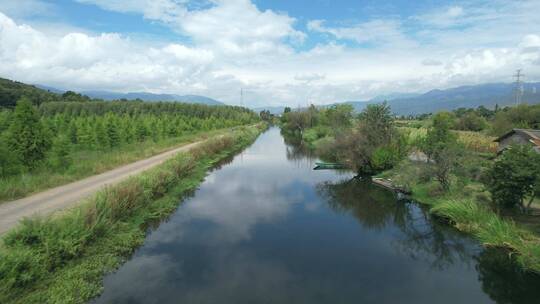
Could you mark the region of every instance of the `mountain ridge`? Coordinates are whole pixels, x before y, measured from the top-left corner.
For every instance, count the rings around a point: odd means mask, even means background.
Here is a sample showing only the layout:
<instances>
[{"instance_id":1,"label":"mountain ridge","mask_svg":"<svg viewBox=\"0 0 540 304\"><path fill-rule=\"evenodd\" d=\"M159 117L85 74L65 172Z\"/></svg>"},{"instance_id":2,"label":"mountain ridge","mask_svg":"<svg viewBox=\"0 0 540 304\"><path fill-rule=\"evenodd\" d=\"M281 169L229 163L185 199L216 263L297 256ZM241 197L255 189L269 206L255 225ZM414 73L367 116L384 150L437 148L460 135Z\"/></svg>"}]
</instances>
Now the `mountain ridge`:
<instances>
[{"instance_id":1,"label":"mountain ridge","mask_svg":"<svg viewBox=\"0 0 540 304\"><path fill-rule=\"evenodd\" d=\"M434 89L415 97L401 98L387 100L393 112L399 115L411 115L427 113L431 113L444 110L454 110L461 107L468 108L475 108L479 106L483 106L494 109L495 105L502 106L515 105L515 84L511 83L488 83L486 84L461 86L447 89ZM540 103L540 82L523 83L523 95L522 102L531 104ZM378 103L373 101L359 102L350 101L345 103L352 104L356 111L360 111L369 104Z\"/></svg>"},{"instance_id":2,"label":"mountain ridge","mask_svg":"<svg viewBox=\"0 0 540 304\"><path fill-rule=\"evenodd\" d=\"M366 101L354 101L354 100L321 105L318 107L327 107L338 104L349 104L353 106L356 112L362 111L367 105L380 103L386 101L390 105L393 112L398 115L413 115L427 113L431 113L444 110L454 110L461 107L468 108L475 108L479 106L484 106L488 108L494 108L496 104L501 107L507 106L515 104L515 83L486 83L477 85L468 85L445 89L433 89L421 94L411 93L395 93L380 95ZM523 83L523 95L522 102L531 104L540 103L540 82ZM259 111L267 108L272 114L281 114L284 106L270 106L268 107L258 107L253 109Z\"/></svg>"}]
</instances>

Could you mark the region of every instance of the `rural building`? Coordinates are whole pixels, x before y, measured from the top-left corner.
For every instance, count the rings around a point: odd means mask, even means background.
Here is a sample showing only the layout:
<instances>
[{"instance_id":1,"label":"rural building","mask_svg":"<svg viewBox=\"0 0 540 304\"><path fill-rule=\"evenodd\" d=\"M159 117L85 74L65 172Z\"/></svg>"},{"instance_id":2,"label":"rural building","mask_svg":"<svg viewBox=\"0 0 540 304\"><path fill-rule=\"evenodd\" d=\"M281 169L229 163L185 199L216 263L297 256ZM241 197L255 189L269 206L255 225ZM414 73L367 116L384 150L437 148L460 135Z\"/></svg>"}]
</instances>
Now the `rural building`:
<instances>
[{"instance_id":1,"label":"rural building","mask_svg":"<svg viewBox=\"0 0 540 304\"><path fill-rule=\"evenodd\" d=\"M523 145L531 145L536 152L540 153L540 130L524 129L513 129L513 130L503 135L494 141L498 142L498 153L502 152L505 149L512 145L518 144Z\"/></svg>"}]
</instances>

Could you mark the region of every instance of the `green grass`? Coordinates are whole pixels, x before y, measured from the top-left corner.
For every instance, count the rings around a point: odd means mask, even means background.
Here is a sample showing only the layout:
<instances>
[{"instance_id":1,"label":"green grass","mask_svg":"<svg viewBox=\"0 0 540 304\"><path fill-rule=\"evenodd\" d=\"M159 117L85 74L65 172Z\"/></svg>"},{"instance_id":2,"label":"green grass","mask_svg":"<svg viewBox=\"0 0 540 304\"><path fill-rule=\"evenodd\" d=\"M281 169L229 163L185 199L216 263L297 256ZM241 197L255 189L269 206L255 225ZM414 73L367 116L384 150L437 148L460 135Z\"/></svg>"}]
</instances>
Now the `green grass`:
<instances>
[{"instance_id":1,"label":"green grass","mask_svg":"<svg viewBox=\"0 0 540 304\"><path fill-rule=\"evenodd\" d=\"M459 230L472 235L482 244L487 247L494 247L506 249L515 256L518 263L524 270L540 273L540 238L528 225L515 221L510 217L502 217L491 210L491 197L480 182L474 179L475 170L466 170L467 168L478 167L482 166L482 157L471 156L471 159L464 159L461 163L465 170L460 171L462 175L458 176L454 175L452 179L452 187L447 191L443 191L438 183L431 178L428 168L428 164L412 162L405 160L392 170L384 172L379 176L391 179L393 183L403 186L411 191L414 200L430 207L433 214L448 221Z\"/></svg>"},{"instance_id":2,"label":"green grass","mask_svg":"<svg viewBox=\"0 0 540 304\"><path fill-rule=\"evenodd\" d=\"M0 203L23 197L51 188L72 182L90 176L108 171L122 165L153 156L176 147L223 133L230 129L217 130L204 132L197 132L179 137L162 140L155 142L151 140L140 143L136 143L125 145L109 151L75 151L71 156L73 160L71 166L65 172L56 172L47 168L39 169L35 171L7 178L0 178Z\"/></svg>"},{"instance_id":3,"label":"green grass","mask_svg":"<svg viewBox=\"0 0 540 304\"><path fill-rule=\"evenodd\" d=\"M115 269L139 246L144 242L147 227L172 213L177 207L180 198L190 193L204 178L208 169L249 144L256 138L262 129L262 124L257 127L242 128L229 135L212 139L187 153L183 153L153 169L110 188L105 189L79 207L52 217L27 219L16 229L5 235L0 252L0 303L84 303L102 292L102 277Z\"/></svg>"},{"instance_id":4,"label":"green grass","mask_svg":"<svg viewBox=\"0 0 540 304\"><path fill-rule=\"evenodd\" d=\"M448 219L457 229L471 234L481 242L485 247L496 247L506 249L517 255L516 259L520 266L526 269L540 274L540 241L531 233L520 228L512 221L500 217L488 208L471 200L449 200L436 205L430 211L436 215Z\"/></svg>"}]
</instances>

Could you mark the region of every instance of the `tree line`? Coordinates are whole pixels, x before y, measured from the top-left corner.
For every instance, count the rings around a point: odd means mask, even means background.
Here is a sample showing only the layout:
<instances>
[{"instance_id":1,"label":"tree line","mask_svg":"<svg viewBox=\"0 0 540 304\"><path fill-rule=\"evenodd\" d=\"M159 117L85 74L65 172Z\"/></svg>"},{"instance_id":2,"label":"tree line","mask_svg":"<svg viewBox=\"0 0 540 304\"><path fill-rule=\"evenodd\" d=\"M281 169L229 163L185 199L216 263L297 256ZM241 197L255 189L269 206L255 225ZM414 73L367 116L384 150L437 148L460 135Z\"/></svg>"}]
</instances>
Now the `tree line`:
<instances>
[{"instance_id":1,"label":"tree line","mask_svg":"<svg viewBox=\"0 0 540 304\"><path fill-rule=\"evenodd\" d=\"M534 152L531 146L525 145L512 147L500 155L492 155L484 156L467 150L459 140L455 130L457 126L475 115L484 119L488 129L504 132L516 127L536 127L540 121L540 105L522 105L495 111L488 110L482 107L468 110L461 109L451 112L440 112L425 117L429 120L426 134L420 140L412 141L407 138L407 133L399 129L396 119L387 103L369 105L360 113L355 115L351 106L339 105L321 109L312 106L306 109L295 111L288 109L282 114L281 121L283 132L287 135L298 136L309 145L324 159L341 162L360 175L374 175L393 168L402 162L411 150L422 151L427 158L420 174L426 181L435 180L443 193L449 191L453 183L466 183L471 180L482 183L491 194L492 200L498 206L504 208L518 208L527 212L535 197L540 197L540 154Z\"/></svg>"},{"instance_id":2,"label":"tree line","mask_svg":"<svg viewBox=\"0 0 540 304\"><path fill-rule=\"evenodd\" d=\"M161 102L157 103L137 102L48 102L35 105L30 98L24 97L17 102L16 108L0 110L0 177L7 177L41 168L47 168L55 170L64 170L70 167L72 152L91 150L107 151L132 143L148 141L156 142L200 131L207 131L252 123L258 120L257 114L245 108L228 106L209 106L205 105Z\"/></svg>"},{"instance_id":3,"label":"tree line","mask_svg":"<svg viewBox=\"0 0 540 304\"><path fill-rule=\"evenodd\" d=\"M534 129L540 129L540 104L531 105L521 104L516 106L499 108L497 105L494 109L489 109L483 106L475 108L459 108L449 113L451 122L450 128L455 130L474 131L483 131L494 136L499 136L513 128ZM417 125L420 128L423 124L420 122L432 120L437 113L433 114L429 113L425 114L404 116L398 117L402 120L415 121L419 121Z\"/></svg>"}]
</instances>

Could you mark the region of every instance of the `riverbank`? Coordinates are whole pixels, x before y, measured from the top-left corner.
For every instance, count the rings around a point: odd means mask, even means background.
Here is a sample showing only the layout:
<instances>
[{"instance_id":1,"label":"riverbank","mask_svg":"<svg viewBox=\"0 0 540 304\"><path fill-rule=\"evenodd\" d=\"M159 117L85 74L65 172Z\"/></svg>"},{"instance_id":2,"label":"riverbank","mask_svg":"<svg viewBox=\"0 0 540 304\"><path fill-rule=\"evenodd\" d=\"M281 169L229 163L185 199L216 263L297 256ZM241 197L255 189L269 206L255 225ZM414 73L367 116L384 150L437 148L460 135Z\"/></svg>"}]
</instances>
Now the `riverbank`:
<instances>
[{"instance_id":1,"label":"riverbank","mask_svg":"<svg viewBox=\"0 0 540 304\"><path fill-rule=\"evenodd\" d=\"M156 142L152 140L147 140L143 142L127 144L114 149L101 151L95 150L73 151L70 156L72 164L66 171L57 171L47 168L30 172L15 176L2 178L0 180L0 204L9 201L21 198L55 187L82 179L86 177L102 173L120 166L153 156L172 149L195 142L230 132L230 128L226 128L216 130L195 132L178 137L162 139Z\"/></svg>"},{"instance_id":2,"label":"riverbank","mask_svg":"<svg viewBox=\"0 0 540 304\"><path fill-rule=\"evenodd\" d=\"M450 189L444 190L434 177L432 164L420 161L413 161L406 159L387 167L392 167L376 176L391 180L395 187L406 193L410 192L413 199L423 204L431 206L431 214L443 219L463 232L473 235L478 241L486 247L496 247L508 251L510 257L514 258L519 266L524 270L540 274L540 216L518 215L513 211L494 211L499 209L493 207L491 196L482 182L486 172L491 165L495 156L493 152L494 146L492 139L476 132L449 131L454 133L459 144L463 146L464 152L459 158L459 165L448 174ZM320 126L314 126L295 133L285 129L283 135L293 137L324 160L334 162L344 161L338 157L334 137L318 130L325 130ZM427 130L412 133L410 129L400 127L399 132L405 136L407 142L402 145L408 149L418 148L420 142L425 138ZM503 212L510 214L497 214Z\"/></svg>"},{"instance_id":3,"label":"riverbank","mask_svg":"<svg viewBox=\"0 0 540 304\"><path fill-rule=\"evenodd\" d=\"M102 289L102 277L115 269L139 246L143 243L149 225L164 218L176 209L180 201L200 184L209 169L253 142L267 126L260 124L256 126L240 128L228 135L213 139L187 153L182 153L158 167L103 191L91 198L82 206L52 217L28 219L21 223L20 227L4 236L0 253L0 303L55 303L60 302L83 303L99 294Z\"/></svg>"},{"instance_id":4,"label":"riverbank","mask_svg":"<svg viewBox=\"0 0 540 304\"><path fill-rule=\"evenodd\" d=\"M486 191L481 183L457 177L448 191L441 191L438 183L422 177L425 163L404 160L400 165L379 175L384 178L389 179L397 186L406 188L411 193L410 197L414 200L429 207L431 214L445 221L459 230L473 236L485 247L493 247L508 251L509 257L514 258L518 265L524 270L540 274L540 238L534 227L530 227L523 225L509 217L504 217L494 212L490 206L491 202L490 194Z\"/></svg>"}]
</instances>

